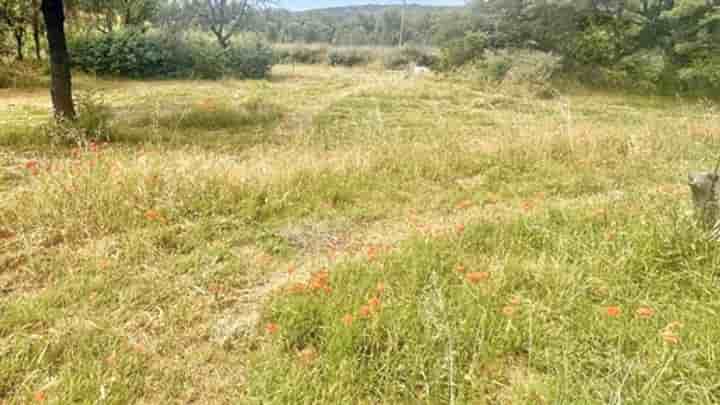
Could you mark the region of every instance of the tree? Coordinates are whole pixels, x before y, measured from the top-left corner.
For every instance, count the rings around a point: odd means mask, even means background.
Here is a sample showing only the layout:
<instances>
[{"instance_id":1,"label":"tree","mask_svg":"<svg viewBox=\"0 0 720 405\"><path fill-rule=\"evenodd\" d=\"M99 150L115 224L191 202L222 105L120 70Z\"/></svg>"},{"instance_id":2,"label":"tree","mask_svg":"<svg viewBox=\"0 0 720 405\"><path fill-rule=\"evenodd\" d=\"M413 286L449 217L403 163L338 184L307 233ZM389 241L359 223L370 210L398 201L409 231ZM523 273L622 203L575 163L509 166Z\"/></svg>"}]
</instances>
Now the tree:
<instances>
[{"instance_id":1,"label":"tree","mask_svg":"<svg viewBox=\"0 0 720 405\"><path fill-rule=\"evenodd\" d=\"M25 38L27 30L27 26L30 19L30 12L31 7L26 0L0 0L0 19L10 30L15 40L16 48L16 58L21 62L24 58L24 54Z\"/></svg>"},{"instance_id":2,"label":"tree","mask_svg":"<svg viewBox=\"0 0 720 405\"><path fill-rule=\"evenodd\" d=\"M39 0L31 0L31 11L30 22L32 29L33 39L35 50L36 60L42 60L41 51L41 40L42 28L40 18L40 7Z\"/></svg>"},{"instance_id":3,"label":"tree","mask_svg":"<svg viewBox=\"0 0 720 405\"><path fill-rule=\"evenodd\" d=\"M84 12L94 20L94 28L104 33L111 33L117 25L131 26L141 26L155 17L162 7L161 0L76 0L73 7Z\"/></svg>"},{"instance_id":4,"label":"tree","mask_svg":"<svg viewBox=\"0 0 720 405\"><path fill-rule=\"evenodd\" d=\"M64 26L65 17L63 0L42 0L41 8L45 23L50 54L51 82L50 89L52 101L56 118L73 120L75 117L75 113L72 95L72 87L70 65L70 60L68 52Z\"/></svg>"},{"instance_id":5,"label":"tree","mask_svg":"<svg viewBox=\"0 0 720 405\"><path fill-rule=\"evenodd\" d=\"M232 36L248 25L249 18L252 12L270 4L270 0L193 0L190 6L194 11L197 16L197 21L201 28L208 30L216 37L219 45L223 48L229 47Z\"/></svg>"}]
</instances>

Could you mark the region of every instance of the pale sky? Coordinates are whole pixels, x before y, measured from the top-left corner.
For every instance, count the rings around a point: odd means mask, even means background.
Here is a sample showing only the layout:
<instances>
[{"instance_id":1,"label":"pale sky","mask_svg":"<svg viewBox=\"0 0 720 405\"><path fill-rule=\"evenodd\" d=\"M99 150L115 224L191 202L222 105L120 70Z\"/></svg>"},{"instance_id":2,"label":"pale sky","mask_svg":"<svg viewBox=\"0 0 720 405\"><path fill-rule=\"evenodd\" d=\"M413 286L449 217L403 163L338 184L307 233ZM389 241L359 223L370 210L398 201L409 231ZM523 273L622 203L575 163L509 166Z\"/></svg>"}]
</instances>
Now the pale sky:
<instances>
[{"instance_id":1,"label":"pale sky","mask_svg":"<svg viewBox=\"0 0 720 405\"><path fill-rule=\"evenodd\" d=\"M279 6L290 10L304 10L316 8L341 7L341 6L375 4L402 4L402 0L279 0ZM464 5L464 0L408 0L408 4L432 5L439 6L459 6Z\"/></svg>"}]
</instances>

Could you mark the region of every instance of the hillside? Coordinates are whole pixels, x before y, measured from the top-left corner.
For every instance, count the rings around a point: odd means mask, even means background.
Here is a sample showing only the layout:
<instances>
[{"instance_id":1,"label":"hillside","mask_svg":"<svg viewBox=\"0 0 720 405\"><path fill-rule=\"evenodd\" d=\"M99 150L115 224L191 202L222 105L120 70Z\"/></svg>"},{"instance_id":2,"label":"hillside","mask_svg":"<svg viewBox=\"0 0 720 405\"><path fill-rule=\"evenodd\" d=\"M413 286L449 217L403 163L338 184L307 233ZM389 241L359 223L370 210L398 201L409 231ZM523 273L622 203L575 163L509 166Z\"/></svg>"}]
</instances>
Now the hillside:
<instances>
[{"instance_id":1,"label":"hillside","mask_svg":"<svg viewBox=\"0 0 720 405\"><path fill-rule=\"evenodd\" d=\"M380 15L388 10L398 10L403 7L400 5L385 5L368 4L364 5L322 8L293 12L297 15L307 15L333 17L351 17L360 14ZM411 14L424 14L454 10L460 8L456 6L432 6L416 4L408 4L406 11Z\"/></svg>"}]
</instances>

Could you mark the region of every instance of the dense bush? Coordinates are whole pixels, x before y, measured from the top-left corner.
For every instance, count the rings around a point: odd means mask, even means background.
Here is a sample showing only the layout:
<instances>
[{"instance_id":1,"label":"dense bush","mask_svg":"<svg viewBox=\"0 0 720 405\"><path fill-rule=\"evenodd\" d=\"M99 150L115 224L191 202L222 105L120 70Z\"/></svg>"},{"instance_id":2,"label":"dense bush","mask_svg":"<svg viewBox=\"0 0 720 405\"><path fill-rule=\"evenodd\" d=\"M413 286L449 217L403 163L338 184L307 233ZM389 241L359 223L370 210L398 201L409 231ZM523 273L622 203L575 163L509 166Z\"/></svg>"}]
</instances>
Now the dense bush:
<instances>
[{"instance_id":1,"label":"dense bush","mask_svg":"<svg viewBox=\"0 0 720 405\"><path fill-rule=\"evenodd\" d=\"M579 34L569 46L566 52L566 57L571 59L576 63L587 66L592 65L598 65L607 66L613 63L618 57L617 50L613 36L609 28L605 27L600 27L592 26Z\"/></svg>"},{"instance_id":2,"label":"dense bush","mask_svg":"<svg viewBox=\"0 0 720 405\"><path fill-rule=\"evenodd\" d=\"M104 75L113 75L137 78L145 77L174 76L188 74L192 69L192 59L189 52L179 52L182 48L165 40L159 36L144 34L138 31L128 30L114 32L106 35L90 36L75 38L70 44L71 55L74 65L84 71Z\"/></svg>"},{"instance_id":3,"label":"dense bush","mask_svg":"<svg viewBox=\"0 0 720 405\"><path fill-rule=\"evenodd\" d=\"M720 57L706 59L693 61L689 66L678 71L678 79L685 91L697 94L714 94L716 95L720 93Z\"/></svg>"},{"instance_id":4,"label":"dense bush","mask_svg":"<svg viewBox=\"0 0 720 405\"><path fill-rule=\"evenodd\" d=\"M493 81L501 81L524 82L535 84L540 84L549 82L561 69L560 57L553 54L539 51L519 50L513 52L505 51L500 51L489 53L483 61L477 64L485 70L487 79Z\"/></svg>"},{"instance_id":5,"label":"dense bush","mask_svg":"<svg viewBox=\"0 0 720 405\"><path fill-rule=\"evenodd\" d=\"M275 61L277 63L288 63L311 64L322 64L327 62L328 46L306 45L299 44L297 45L287 45L275 46L273 49Z\"/></svg>"},{"instance_id":6,"label":"dense bush","mask_svg":"<svg viewBox=\"0 0 720 405\"><path fill-rule=\"evenodd\" d=\"M327 56L329 65L334 66L344 66L349 67L368 64L373 60L373 54L369 49L346 47L348 48L334 48L329 51Z\"/></svg>"},{"instance_id":7,"label":"dense bush","mask_svg":"<svg viewBox=\"0 0 720 405\"><path fill-rule=\"evenodd\" d=\"M440 64L443 69L448 70L453 69L483 58L488 42L487 35L481 32L467 32L463 38L454 40L442 48L442 55L440 60Z\"/></svg>"},{"instance_id":8,"label":"dense bush","mask_svg":"<svg viewBox=\"0 0 720 405\"><path fill-rule=\"evenodd\" d=\"M433 67L437 65L439 58L431 50L417 47L406 46L401 49L386 53L383 59L383 65L389 69L394 69L403 68L413 63L419 66Z\"/></svg>"},{"instance_id":9,"label":"dense bush","mask_svg":"<svg viewBox=\"0 0 720 405\"><path fill-rule=\"evenodd\" d=\"M222 53L223 66L225 67L225 74L231 76L250 79L260 79L265 77L269 74L273 64L273 52L271 48L260 42L255 42L231 47Z\"/></svg>"},{"instance_id":10,"label":"dense bush","mask_svg":"<svg viewBox=\"0 0 720 405\"><path fill-rule=\"evenodd\" d=\"M263 78L270 70L273 63L272 49L258 41L233 45L227 49L223 49L213 42L197 39L181 41L154 34L148 34L132 30L126 30L104 35L82 37L74 39L70 45L73 63L78 68L89 73L136 78L167 77L187 77L191 76L212 79L228 76L244 78Z\"/></svg>"}]
</instances>

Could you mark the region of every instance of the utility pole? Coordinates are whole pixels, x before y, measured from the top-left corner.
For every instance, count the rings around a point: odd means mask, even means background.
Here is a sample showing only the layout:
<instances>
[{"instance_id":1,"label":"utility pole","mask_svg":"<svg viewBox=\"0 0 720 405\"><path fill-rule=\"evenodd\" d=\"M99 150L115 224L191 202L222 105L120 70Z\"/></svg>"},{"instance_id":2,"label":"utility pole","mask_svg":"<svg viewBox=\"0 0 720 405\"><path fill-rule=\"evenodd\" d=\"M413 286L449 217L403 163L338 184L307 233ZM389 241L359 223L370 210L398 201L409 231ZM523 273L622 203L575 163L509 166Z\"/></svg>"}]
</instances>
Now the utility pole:
<instances>
[{"instance_id":1,"label":"utility pole","mask_svg":"<svg viewBox=\"0 0 720 405\"><path fill-rule=\"evenodd\" d=\"M404 40L405 20L407 4L407 0L403 0L403 5L401 13L401 23L400 32L399 47L402 48L404 44Z\"/></svg>"}]
</instances>

